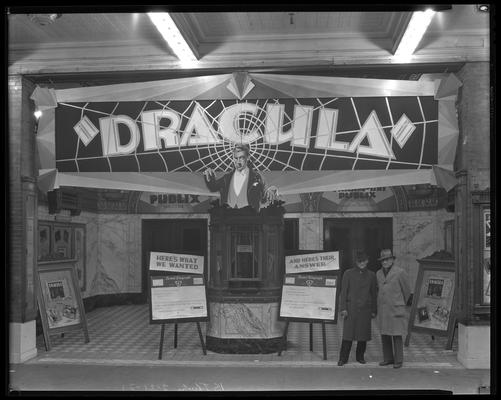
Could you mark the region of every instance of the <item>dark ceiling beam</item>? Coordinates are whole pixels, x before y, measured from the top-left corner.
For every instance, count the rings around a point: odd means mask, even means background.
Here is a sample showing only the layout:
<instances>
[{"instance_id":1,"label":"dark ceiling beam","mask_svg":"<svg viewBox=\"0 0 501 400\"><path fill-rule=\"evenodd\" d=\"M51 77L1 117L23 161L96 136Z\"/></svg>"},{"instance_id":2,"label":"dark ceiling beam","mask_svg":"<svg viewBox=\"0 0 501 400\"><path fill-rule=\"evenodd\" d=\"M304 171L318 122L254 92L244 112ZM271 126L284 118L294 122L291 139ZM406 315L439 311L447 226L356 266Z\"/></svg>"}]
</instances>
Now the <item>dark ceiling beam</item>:
<instances>
[{"instance_id":1,"label":"dark ceiling beam","mask_svg":"<svg viewBox=\"0 0 501 400\"><path fill-rule=\"evenodd\" d=\"M458 72L465 64L461 62L459 63L400 64L383 65L349 65L320 67L310 66L251 68L245 69L245 71L259 73L288 74L349 77L360 77L380 79L408 79L412 76L430 73L451 73ZM226 74L238 71L237 67L236 68L214 69L139 71L80 73L40 74L26 75L26 77L37 84L50 84L77 83L83 86L94 86L118 83L137 82L211 75Z\"/></svg>"}]
</instances>

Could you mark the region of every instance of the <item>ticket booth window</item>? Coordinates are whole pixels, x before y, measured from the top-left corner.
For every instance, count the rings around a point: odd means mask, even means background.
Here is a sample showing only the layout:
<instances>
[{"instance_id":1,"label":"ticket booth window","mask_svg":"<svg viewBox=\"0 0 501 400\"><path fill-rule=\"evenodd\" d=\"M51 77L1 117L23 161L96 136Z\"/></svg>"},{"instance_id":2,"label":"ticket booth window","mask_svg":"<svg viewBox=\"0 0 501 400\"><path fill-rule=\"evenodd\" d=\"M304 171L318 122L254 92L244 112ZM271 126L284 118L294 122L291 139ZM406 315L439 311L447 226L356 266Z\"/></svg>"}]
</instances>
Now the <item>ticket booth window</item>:
<instances>
[{"instance_id":1,"label":"ticket booth window","mask_svg":"<svg viewBox=\"0 0 501 400\"><path fill-rule=\"evenodd\" d=\"M231 233L231 246L230 250L231 258L230 280L260 280L261 277L258 257L261 253L259 247L259 233L257 227L252 227L240 226L238 227L233 227Z\"/></svg>"}]
</instances>

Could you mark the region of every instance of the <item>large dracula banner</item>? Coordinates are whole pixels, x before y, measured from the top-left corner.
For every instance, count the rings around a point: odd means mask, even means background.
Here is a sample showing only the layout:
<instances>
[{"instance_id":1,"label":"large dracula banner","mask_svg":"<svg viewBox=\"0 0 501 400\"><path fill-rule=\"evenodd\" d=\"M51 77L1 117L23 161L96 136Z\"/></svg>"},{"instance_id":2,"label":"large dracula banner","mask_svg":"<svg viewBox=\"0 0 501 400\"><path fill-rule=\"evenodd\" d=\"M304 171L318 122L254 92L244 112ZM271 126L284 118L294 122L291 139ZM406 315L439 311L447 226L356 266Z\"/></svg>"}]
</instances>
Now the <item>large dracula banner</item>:
<instances>
[{"instance_id":1,"label":"large dracula banner","mask_svg":"<svg viewBox=\"0 0 501 400\"><path fill-rule=\"evenodd\" d=\"M250 143L253 163L257 169L282 171L368 169L407 169L430 168L437 163L438 115L438 101L431 96L340 98L260 99L247 101L229 100L177 101L62 103L56 110L56 168L62 172L107 172L202 171L208 167L218 170L228 170L232 167L231 148L234 143Z\"/></svg>"},{"instance_id":2,"label":"large dracula banner","mask_svg":"<svg viewBox=\"0 0 501 400\"><path fill-rule=\"evenodd\" d=\"M458 85L446 77L440 81L399 81L236 73L234 74L61 90L57 91L38 88L32 97L39 104L45 100L52 104L38 134L41 170L47 173L50 169L62 177L52 180L53 186L72 184L86 186L89 182L78 178L93 178L97 187L107 187L103 180L139 182L141 174L149 178L169 175L178 183L177 193L188 193L190 184L197 189L190 192L202 194L206 192L200 175L207 167L221 172L232 170L232 149L235 143L249 143L251 150L251 161L256 169L263 172L286 193L305 191L305 187L291 187L303 180L331 177L333 172L350 172L344 179L352 184L343 188L355 188L353 181L361 178L396 177L405 183L421 183L422 179L438 184L436 174L425 172L442 167L441 176L451 167L457 139L457 125L454 108L455 93ZM324 179L318 190L342 188L328 186L329 179ZM153 182L152 192L163 186ZM186 173L195 173L196 179L186 177Z\"/></svg>"}]
</instances>

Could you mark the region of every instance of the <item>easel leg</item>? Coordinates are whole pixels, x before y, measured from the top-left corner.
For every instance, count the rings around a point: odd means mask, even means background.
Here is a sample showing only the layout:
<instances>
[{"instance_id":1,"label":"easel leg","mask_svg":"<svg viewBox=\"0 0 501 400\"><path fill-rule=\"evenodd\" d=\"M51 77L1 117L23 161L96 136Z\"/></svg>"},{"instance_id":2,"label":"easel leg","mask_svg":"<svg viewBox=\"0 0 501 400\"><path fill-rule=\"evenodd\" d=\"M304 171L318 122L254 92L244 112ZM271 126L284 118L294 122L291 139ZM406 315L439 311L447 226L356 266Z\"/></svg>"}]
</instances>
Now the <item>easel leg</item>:
<instances>
[{"instance_id":1,"label":"easel leg","mask_svg":"<svg viewBox=\"0 0 501 400\"><path fill-rule=\"evenodd\" d=\"M406 336L404 344L405 347L408 347L409 345L411 333L409 332Z\"/></svg>"},{"instance_id":2,"label":"easel leg","mask_svg":"<svg viewBox=\"0 0 501 400\"><path fill-rule=\"evenodd\" d=\"M289 321L286 321L284 331L284 345L282 349L281 347L278 353L278 357L279 355L280 357L283 350L287 350L287 334L289 323Z\"/></svg>"},{"instance_id":3,"label":"easel leg","mask_svg":"<svg viewBox=\"0 0 501 400\"><path fill-rule=\"evenodd\" d=\"M455 334L455 332L457 328L457 320L455 317L454 320L452 322L453 325L452 332L448 337L445 349L447 350L451 350L452 349L452 345Z\"/></svg>"},{"instance_id":4,"label":"easel leg","mask_svg":"<svg viewBox=\"0 0 501 400\"><path fill-rule=\"evenodd\" d=\"M174 348L177 348L177 337L178 329L178 325L179 324L175 323L174 328Z\"/></svg>"},{"instance_id":5,"label":"easel leg","mask_svg":"<svg viewBox=\"0 0 501 400\"><path fill-rule=\"evenodd\" d=\"M326 337L325 324L322 320L322 329L323 347L323 359L326 360L327 360L327 356L326 341Z\"/></svg>"},{"instance_id":6,"label":"easel leg","mask_svg":"<svg viewBox=\"0 0 501 400\"><path fill-rule=\"evenodd\" d=\"M50 335L46 333L45 329L43 333L44 336L45 348L47 352L51 350L51 348Z\"/></svg>"},{"instance_id":7,"label":"easel leg","mask_svg":"<svg viewBox=\"0 0 501 400\"><path fill-rule=\"evenodd\" d=\"M310 351L313 351L313 324L311 323L309 323L309 339Z\"/></svg>"},{"instance_id":8,"label":"easel leg","mask_svg":"<svg viewBox=\"0 0 501 400\"><path fill-rule=\"evenodd\" d=\"M205 344L203 338L203 336L201 330L200 323L198 322L196 322L199 335L203 351L204 356L205 355L207 354Z\"/></svg>"},{"instance_id":9,"label":"easel leg","mask_svg":"<svg viewBox=\"0 0 501 400\"><path fill-rule=\"evenodd\" d=\"M163 348L164 336L165 324L162 324L161 329L160 340L159 351L158 358L159 360L162 359Z\"/></svg>"}]
</instances>

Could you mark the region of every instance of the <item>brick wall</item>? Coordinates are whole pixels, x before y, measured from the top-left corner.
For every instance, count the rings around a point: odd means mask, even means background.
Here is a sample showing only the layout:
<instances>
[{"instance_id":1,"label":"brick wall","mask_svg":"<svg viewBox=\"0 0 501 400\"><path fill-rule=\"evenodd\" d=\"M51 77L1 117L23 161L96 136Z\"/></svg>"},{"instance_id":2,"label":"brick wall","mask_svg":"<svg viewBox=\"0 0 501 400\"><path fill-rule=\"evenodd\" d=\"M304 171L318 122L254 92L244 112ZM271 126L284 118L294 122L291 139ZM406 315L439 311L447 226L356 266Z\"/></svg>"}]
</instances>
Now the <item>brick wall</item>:
<instances>
[{"instance_id":1,"label":"brick wall","mask_svg":"<svg viewBox=\"0 0 501 400\"><path fill-rule=\"evenodd\" d=\"M490 125L490 64L485 62L466 63L457 75L464 85L459 89L458 104L458 114L460 131L457 152L455 170L467 169L469 177L469 190L482 190L490 186L490 136L491 132Z\"/></svg>"}]
</instances>

